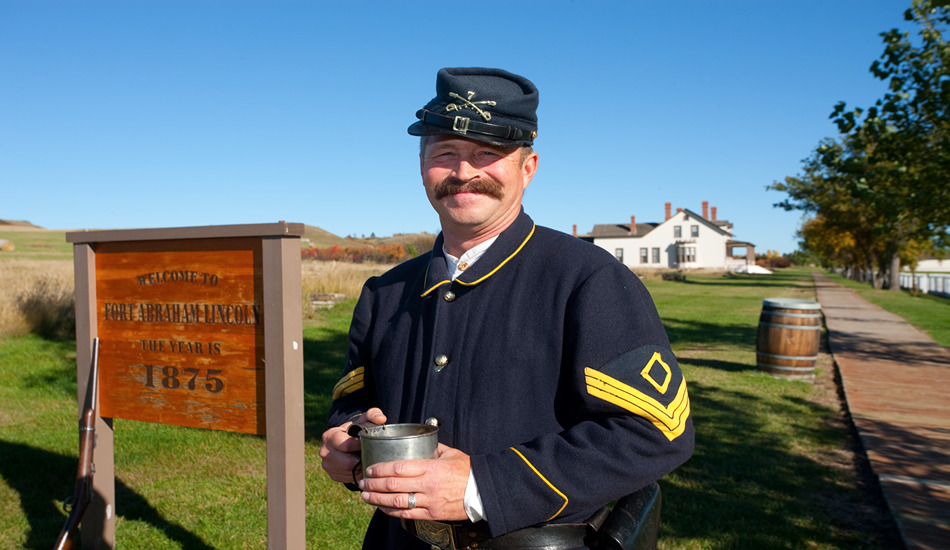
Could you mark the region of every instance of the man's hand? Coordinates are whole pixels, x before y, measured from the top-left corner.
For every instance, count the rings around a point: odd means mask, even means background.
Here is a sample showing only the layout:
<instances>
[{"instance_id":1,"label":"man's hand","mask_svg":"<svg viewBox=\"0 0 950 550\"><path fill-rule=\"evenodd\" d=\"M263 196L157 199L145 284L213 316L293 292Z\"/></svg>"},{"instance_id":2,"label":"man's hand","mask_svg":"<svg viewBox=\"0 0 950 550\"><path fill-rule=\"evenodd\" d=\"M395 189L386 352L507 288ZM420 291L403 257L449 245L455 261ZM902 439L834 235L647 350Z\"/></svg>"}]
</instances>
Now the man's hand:
<instances>
[{"instance_id":1,"label":"man's hand","mask_svg":"<svg viewBox=\"0 0 950 550\"><path fill-rule=\"evenodd\" d=\"M459 450L440 444L438 450L438 458L434 459L397 461L374 464L366 469L365 476L359 483L364 502L378 506L385 514L398 518L447 521L459 521L468 519L464 507L464 495L471 468L469 456ZM410 509L409 493L414 495L415 507Z\"/></svg>"},{"instance_id":2,"label":"man's hand","mask_svg":"<svg viewBox=\"0 0 950 550\"><path fill-rule=\"evenodd\" d=\"M347 430L354 422L346 422L340 426L329 429L322 434L323 445L319 453L322 460L322 467L333 481L344 483L350 483L354 481L353 470L358 462L361 448L359 438L348 435ZM386 417L379 408L371 408L354 421L358 424L372 423L380 425L386 423Z\"/></svg>"}]
</instances>

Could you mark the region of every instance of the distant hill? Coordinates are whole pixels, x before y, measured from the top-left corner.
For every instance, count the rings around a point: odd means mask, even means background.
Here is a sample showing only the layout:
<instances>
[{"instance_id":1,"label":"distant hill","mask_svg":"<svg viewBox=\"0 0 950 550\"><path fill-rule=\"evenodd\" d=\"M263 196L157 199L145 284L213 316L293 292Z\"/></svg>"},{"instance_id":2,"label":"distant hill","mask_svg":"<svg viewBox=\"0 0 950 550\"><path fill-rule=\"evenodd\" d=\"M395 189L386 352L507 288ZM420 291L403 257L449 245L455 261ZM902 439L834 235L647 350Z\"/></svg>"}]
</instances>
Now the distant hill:
<instances>
[{"instance_id":1,"label":"distant hill","mask_svg":"<svg viewBox=\"0 0 950 550\"><path fill-rule=\"evenodd\" d=\"M319 248L328 248L336 245L341 246L364 246L401 245L407 248L411 243L418 249L428 249L436 236L428 233L402 233L386 237L340 237L318 227L305 225L303 245Z\"/></svg>"},{"instance_id":2,"label":"distant hill","mask_svg":"<svg viewBox=\"0 0 950 550\"><path fill-rule=\"evenodd\" d=\"M344 246L373 246L398 244L406 246L412 242L417 248L423 248L434 240L435 236L427 233L416 233L398 234L387 237L372 237L368 238L342 237L338 236L318 227L305 224L301 243L305 247L328 248L335 245ZM0 219L0 231L48 231L46 229L26 221ZM62 233L61 229L56 231Z\"/></svg>"},{"instance_id":3,"label":"distant hill","mask_svg":"<svg viewBox=\"0 0 950 550\"><path fill-rule=\"evenodd\" d=\"M429 242L430 246L435 239L436 235L424 232L422 233L400 233L387 237L374 237L358 239L349 239L350 243L354 241L370 245L401 245L405 246L411 243L418 245L421 242Z\"/></svg>"},{"instance_id":4,"label":"distant hill","mask_svg":"<svg viewBox=\"0 0 950 550\"><path fill-rule=\"evenodd\" d=\"M43 230L44 228L35 225L27 221L9 220L0 219L0 230L28 229L31 230Z\"/></svg>"},{"instance_id":5,"label":"distant hill","mask_svg":"<svg viewBox=\"0 0 950 550\"><path fill-rule=\"evenodd\" d=\"M335 245L343 246L352 242L351 240L335 235L327 231L315 226L305 225L302 239L305 246L309 245L319 248L331 247Z\"/></svg>"}]
</instances>

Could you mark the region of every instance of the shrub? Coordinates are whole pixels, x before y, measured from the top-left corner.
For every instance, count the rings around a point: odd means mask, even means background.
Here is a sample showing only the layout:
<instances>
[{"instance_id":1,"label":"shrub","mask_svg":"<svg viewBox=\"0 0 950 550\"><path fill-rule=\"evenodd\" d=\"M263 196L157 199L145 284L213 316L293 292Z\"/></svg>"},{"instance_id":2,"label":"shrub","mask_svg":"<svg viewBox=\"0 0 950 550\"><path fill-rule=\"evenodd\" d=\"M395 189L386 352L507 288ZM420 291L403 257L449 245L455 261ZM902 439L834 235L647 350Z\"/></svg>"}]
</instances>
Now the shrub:
<instances>
[{"instance_id":1,"label":"shrub","mask_svg":"<svg viewBox=\"0 0 950 550\"><path fill-rule=\"evenodd\" d=\"M788 257L784 256L780 256L775 258L759 259L756 260L756 265L769 269L782 268L789 268L792 264Z\"/></svg>"},{"instance_id":2,"label":"shrub","mask_svg":"<svg viewBox=\"0 0 950 550\"><path fill-rule=\"evenodd\" d=\"M76 320L75 315L75 303L73 286L48 275L44 275L34 280L33 284L17 296L17 305L31 332L48 338L60 340L71 338L75 335Z\"/></svg>"},{"instance_id":3,"label":"shrub","mask_svg":"<svg viewBox=\"0 0 950 550\"><path fill-rule=\"evenodd\" d=\"M686 274L681 271L676 271L674 272L664 272L661 276L663 281L667 281L686 282Z\"/></svg>"},{"instance_id":4,"label":"shrub","mask_svg":"<svg viewBox=\"0 0 950 550\"><path fill-rule=\"evenodd\" d=\"M431 249L435 240L435 236L428 234L405 236L399 243L387 244L335 245L331 247L323 248L311 247L302 249L301 255L304 260L317 260L335 262L394 264L405 261Z\"/></svg>"},{"instance_id":5,"label":"shrub","mask_svg":"<svg viewBox=\"0 0 950 550\"><path fill-rule=\"evenodd\" d=\"M73 268L71 260L38 260L10 259L0 261L0 336L21 335L33 332L50 337L71 337L75 324L73 305Z\"/></svg>"},{"instance_id":6,"label":"shrub","mask_svg":"<svg viewBox=\"0 0 950 550\"><path fill-rule=\"evenodd\" d=\"M397 263L409 259L409 255L405 247L398 245L354 246L344 246L334 245L333 247L325 248L310 247L302 250L302 258L306 260L339 261L358 263Z\"/></svg>"}]
</instances>

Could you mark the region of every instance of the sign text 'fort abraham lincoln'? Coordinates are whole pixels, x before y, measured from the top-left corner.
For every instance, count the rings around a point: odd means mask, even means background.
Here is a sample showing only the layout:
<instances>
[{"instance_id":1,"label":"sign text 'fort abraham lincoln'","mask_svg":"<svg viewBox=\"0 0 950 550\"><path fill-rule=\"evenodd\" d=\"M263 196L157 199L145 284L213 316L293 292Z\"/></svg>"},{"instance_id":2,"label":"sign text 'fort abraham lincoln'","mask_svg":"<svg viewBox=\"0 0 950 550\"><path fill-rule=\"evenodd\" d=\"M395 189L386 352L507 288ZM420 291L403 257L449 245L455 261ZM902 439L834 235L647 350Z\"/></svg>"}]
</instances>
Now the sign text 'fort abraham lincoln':
<instances>
[{"instance_id":1,"label":"sign text 'fort abraham lincoln'","mask_svg":"<svg viewBox=\"0 0 950 550\"><path fill-rule=\"evenodd\" d=\"M264 330L261 240L252 238L228 238L134 242L101 242L96 249L96 300L98 332L102 345L100 357L101 416L259 434L264 434Z\"/></svg>"}]
</instances>

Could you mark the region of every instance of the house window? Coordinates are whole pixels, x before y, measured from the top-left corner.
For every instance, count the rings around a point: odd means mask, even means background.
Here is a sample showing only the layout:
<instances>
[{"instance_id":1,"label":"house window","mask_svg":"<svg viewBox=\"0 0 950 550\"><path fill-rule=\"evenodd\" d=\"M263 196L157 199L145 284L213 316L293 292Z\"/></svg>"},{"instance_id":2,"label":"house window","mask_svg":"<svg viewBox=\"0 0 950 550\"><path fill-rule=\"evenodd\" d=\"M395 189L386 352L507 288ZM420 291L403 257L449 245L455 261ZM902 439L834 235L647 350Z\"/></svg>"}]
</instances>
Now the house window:
<instances>
[{"instance_id":1,"label":"house window","mask_svg":"<svg viewBox=\"0 0 950 550\"><path fill-rule=\"evenodd\" d=\"M640 248L640 263L643 264L647 264L648 262L648 249L646 248Z\"/></svg>"},{"instance_id":2,"label":"house window","mask_svg":"<svg viewBox=\"0 0 950 550\"><path fill-rule=\"evenodd\" d=\"M696 247L688 246L682 246L678 248L678 259L680 264L691 263L696 262Z\"/></svg>"},{"instance_id":3,"label":"house window","mask_svg":"<svg viewBox=\"0 0 950 550\"><path fill-rule=\"evenodd\" d=\"M616 257L618 261L623 262L623 248L616 248L615 251L615 257Z\"/></svg>"},{"instance_id":4,"label":"house window","mask_svg":"<svg viewBox=\"0 0 950 550\"><path fill-rule=\"evenodd\" d=\"M682 238L682 227L680 226L674 226L673 231L674 229L674 238Z\"/></svg>"},{"instance_id":5,"label":"house window","mask_svg":"<svg viewBox=\"0 0 950 550\"><path fill-rule=\"evenodd\" d=\"M656 247L655 247L653 248L652 249L652 262L655 263L660 263L660 248Z\"/></svg>"},{"instance_id":6,"label":"house window","mask_svg":"<svg viewBox=\"0 0 950 550\"><path fill-rule=\"evenodd\" d=\"M699 235L699 226L697 225L692 225L691 228L691 236L694 237L698 237Z\"/></svg>"}]
</instances>

